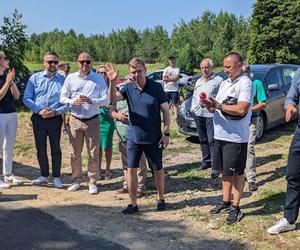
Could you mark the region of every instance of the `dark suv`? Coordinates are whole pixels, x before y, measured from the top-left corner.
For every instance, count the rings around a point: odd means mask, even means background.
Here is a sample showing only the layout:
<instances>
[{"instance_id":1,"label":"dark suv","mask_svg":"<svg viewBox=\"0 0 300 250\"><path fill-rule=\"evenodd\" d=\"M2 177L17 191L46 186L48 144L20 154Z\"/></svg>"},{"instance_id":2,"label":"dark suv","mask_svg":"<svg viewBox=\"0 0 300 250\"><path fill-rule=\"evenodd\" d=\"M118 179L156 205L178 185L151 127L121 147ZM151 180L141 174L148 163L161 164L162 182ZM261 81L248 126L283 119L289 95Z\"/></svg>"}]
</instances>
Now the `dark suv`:
<instances>
[{"instance_id":1,"label":"dark suv","mask_svg":"<svg viewBox=\"0 0 300 250\"><path fill-rule=\"evenodd\" d=\"M254 74L254 78L262 81L266 91L267 101L267 105L265 110L261 111L261 113L257 128L257 140L261 139L263 135L264 131L279 125L285 123L284 114L284 104L285 98L291 85L292 79L300 65L286 64L264 64L260 65L251 65L250 67ZM198 136L196 126L192 115L190 111L192 96L182 103L179 109L177 119L177 123L179 128L179 132L191 136ZM227 76L223 71L217 74L226 80Z\"/></svg>"}]
</instances>

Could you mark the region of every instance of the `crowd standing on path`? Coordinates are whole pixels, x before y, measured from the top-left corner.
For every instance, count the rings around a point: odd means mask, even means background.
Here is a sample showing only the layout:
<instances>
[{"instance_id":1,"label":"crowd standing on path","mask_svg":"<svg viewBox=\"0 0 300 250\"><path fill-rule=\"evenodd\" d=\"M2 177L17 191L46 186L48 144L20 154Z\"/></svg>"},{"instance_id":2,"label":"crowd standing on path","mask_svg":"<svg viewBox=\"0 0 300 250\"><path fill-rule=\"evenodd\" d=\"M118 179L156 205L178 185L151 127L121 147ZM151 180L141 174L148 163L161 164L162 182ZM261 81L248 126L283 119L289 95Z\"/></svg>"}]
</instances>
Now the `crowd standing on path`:
<instances>
[{"instance_id":1,"label":"crowd standing on path","mask_svg":"<svg viewBox=\"0 0 300 250\"><path fill-rule=\"evenodd\" d=\"M69 75L70 65L64 62L59 64L59 56L54 52L47 52L43 59L44 71L33 74L28 81L22 102L33 112L31 118L40 172L40 176L31 182L35 185L48 184L50 173L47 152L47 138L49 138L52 164L53 187L63 188L60 176L62 154L60 146L61 131L63 123L72 149L70 158L73 181L66 190L73 191L80 189L82 180L82 152L85 141L88 157L89 194L98 194L97 182L100 176L102 149L106 153L106 179L111 178L110 166L112 155L112 137L115 126L119 141L119 147L125 179L121 189L116 190L117 193L129 193L130 204L121 211L125 214L133 214L139 211L137 199L144 195L147 176L147 164L152 171L157 192L157 211L164 211L167 207L164 196L165 178L162 161L163 151L169 144L170 124L169 105L173 105L176 117L179 102L178 83L180 72L174 56L169 57L169 65L163 72L164 87L160 84L150 80L146 76L147 69L144 61L140 58L133 58L128 65L129 72L128 79L120 86L114 85L119 72L110 64L99 66L96 74L92 69L92 59L87 52L79 53L77 60L78 71ZM257 119L260 110L266 107L266 96L261 82L252 78L249 68L245 67L242 57L237 52L230 52L223 57L224 70L229 78L224 81L213 73L213 61L207 57L200 62L201 77L196 83L193 95L191 108L197 128L202 155L202 163L198 169L202 170L212 166L211 177L216 178L222 174L223 200L210 210L210 214L217 215L224 212L228 213L226 224L233 224L239 222L243 216L240 206L246 176L250 191L257 191L255 176L256 163L254 150ZM17 127L17 116L15 102L21 95L14 81L15 69L9 69L9 60L3 51L0 51L0 151L2 155L2 172L4 179L0 177L0 188L9 188L11 184L19 185L23 182L15 176L12 169L13 150ZM283 218L266 231L272 235L295 229L295 223L298 217L300 201L300 163L299 154L300 126L298 123L289 152L287 171L287 192ZM300 93L300 71L298 69L285 102L286 121L290 121L293 114L297 113ZM63 119L66 113L68 118Z\"/></svg>"}]
</instances>

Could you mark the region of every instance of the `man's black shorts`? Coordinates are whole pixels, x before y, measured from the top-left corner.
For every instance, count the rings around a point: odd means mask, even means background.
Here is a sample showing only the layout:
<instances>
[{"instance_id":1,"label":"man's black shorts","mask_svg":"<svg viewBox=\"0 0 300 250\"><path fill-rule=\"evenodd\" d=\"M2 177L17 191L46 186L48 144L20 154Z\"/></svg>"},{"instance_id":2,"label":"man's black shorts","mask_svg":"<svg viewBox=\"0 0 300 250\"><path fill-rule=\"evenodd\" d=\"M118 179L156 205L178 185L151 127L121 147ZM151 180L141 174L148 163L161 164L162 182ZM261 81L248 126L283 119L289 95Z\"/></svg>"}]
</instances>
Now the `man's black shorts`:
<instances>
[{"instance_id":1,"label":"man's black shorts","mask_svg":"<svg viewBox=\"0 0 300 250\"><path fill-rule=\"evenodd\" d=\"M127 140L127 144L126 148L128 164L128 168L138 168L140 159L143 152L145 153L150 169L157 171L162 169L162 150L163 149L159 148L158 144L136 144L132 141L131 140Z\"/></svg>"},{"instance_id":2,"label":"man's black shorts","mask_svg":"<svg viewBox=\"0 0 300 250\"><path fill-rule=\"evenodd\" d=\"M168 103L177 104L179 104L180 101L179 96L179 92L175 92L177 91L173 92L166 92L167 97L168 101Z\"/></svg>"},{"instance_id":3,"label":"man's black shorts","mask_svg":"<svg viewBox=\"0 0 300 250\"><path fill-rule=\"evenodd\" d=\"M223 176L236 176L243 175L246 166L247 154L247 147L248 143L237 143L219 140L215 140L214 149L212 160L213 168L222 172Z\"/></svg>"}]
</instances>

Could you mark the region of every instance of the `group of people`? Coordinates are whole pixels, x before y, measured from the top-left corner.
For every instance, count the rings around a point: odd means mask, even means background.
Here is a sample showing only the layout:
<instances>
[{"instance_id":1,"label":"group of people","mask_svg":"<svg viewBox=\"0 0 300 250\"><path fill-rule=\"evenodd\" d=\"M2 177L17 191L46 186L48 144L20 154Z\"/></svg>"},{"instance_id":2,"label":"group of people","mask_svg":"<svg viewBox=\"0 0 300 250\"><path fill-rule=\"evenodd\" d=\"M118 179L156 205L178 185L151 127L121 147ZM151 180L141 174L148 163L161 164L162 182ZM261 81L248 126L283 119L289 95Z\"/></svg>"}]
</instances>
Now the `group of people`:
<instances>
[{"instance_id":1,"label":"group of people","mask_svg":"<svg viewBox=\"0 0 300 250\"><path fill-rule=\"evenodd\" d=\"M71 66L66 63L59 64L59 56L54 52L47 52L43 59L44 71L33 74L28 81L24 94L23 102L32 112L31 118L40 172L40 176L31 182L35 185L48 184L50 174L47 153L47 138L50 144L53 187L62 188L61 173L61 167L62 153L60 144L61 132L63 123L68 134L71 147L71 164L73 181L66 190L75 191L80 189L82 178L82 153L84 141L87 147L88 159L87 165L89 180L89 194L98 194L97 182L100 172L99 163L104 149L106 160L106 179L111 178L110 171L110 164L112 156L112 138L115 127L114 118L118 120L116 127L120 141L119 146L124 170L125 180L124 187L116 191L120 193L129 192L131 200L131 204L122 213L132 213L138 210L136 199L144 194L147 172L146 157L149 166L152 170L158 191L157 210L165 210L164 193L164 173L162 169L162 149L168 145L169 129L170 124L169 111L165 93L161 85L146 79L146 67L144 61L138 58L132 59L129 64L129 80L127 84L117 90L114 81L119 73L109 64L98 67L97 73L92 71L92 61L90 55L85 52L80 53L77 59L78 72L68 74ZM12 157L17 125L17 115L14 101L19 98L20 94L14 82L15 70L9 70L9 60L1 50L1 62L0 69L1 83L0 88L1 140L3 155L3 173L4 179L0 181L0 188L9 188L11 183L18 185L22 184L21 180L12 173ZM163 110L164 128L162 134L160 111Z\"/></svg>"},{"instance_id":2,"label":"group of people","mask_svg":"<svg viewBox=\"0 0 300 250\"><path fill-rule=\"evenodd\" d=\"M224 81L212 73L213 63L211 59L203 59L200 65L202 76L196 83L191 106L191 112L193 113L199 136L203 160L199 171L212 166L211 175L214 179L222 172L223 200L209 211L213 215L224 213L228 213L227 224L232 224L240 221L243 215L239 206L245 183L245 173L250 192L258 189L255 178L256 174L256 161L254 148L256 136L256 128L259 111L266 107L266 95L262 84L259 80L254 79L249 67L244 65L242 57L237 52L231 52L225 55L223 63L225 72L229 78ZM295 222L298 216L300 203L300 167L299 159L300 145L298 140L300 135L299 122L289 151L287 170L287 185L286 202L284 210L284 217L266 231L270 234L276 234L295 229ZM287 123L297 111L300 95L300 70L298 70L294 78L285 103L286 119ZM233 200L230 199L233 193ZM205 95L200 96L205 91Z\"/></svg>"},{"instance_id":3,"label":"group of people","mask_svg":"<svg viewBox=\"0 0 300 250\"><path fill-rule=\"evenodd\" d=\"M114 82L119 73L109 64L97 67L97 73L92 71L92 59L86 51L79 54L77 60L78 71L70 74L58 73L59 56L54 52L47 52L44 57L44 71L33 74L28 81L22 102L33 112L31 118L41 175L31 183L40 185L48 183L49 171L49 163L47 155L47 138L49 138L51 151L53 187L62 188L60 173L62 153L60 146L61 129L64 124L68 133L71 147L71 164L73 181L67 189L72 192L80 189L82 178L82 153L84 141L87 147L88 158L89 194L98 194L97 182L100 171L99 163L104 149L106 160L106 177L110 178L109 166L112 158L112 135L115 128L119 139L119 148L124 171L125 180L122 188L116 191L120 193L129 193L130 203L122 212L127 215L138 212L137 198L143 195L147 173L146 159L153 174L157 192L157 210L162 212L166 207L164 196L164 174L162 162L163 149L168 146L170 125L169 103L174 104L175 113L179 102L177 86L181 71L175 66L175 57L169 57L169 66L164 70L163 77L166 87L147 78L145 62L139 58L133 58L129 63L129 77L123 84L116 86ZM266 104L266 96L261 82L252 78L249 68L245 67L242 57L237 52L230 52L224 56L224 71L229 77L224 81L213 73L213 61L208 58L202 60L200 64L202 76L196 83L191 108L198 130L202 156L201 170L212 167L211 176L215 178L222 174L223 200L209 212L214 215L228 212L227 225L239 222L243 215L239 205L243 193L245 182L244 170L251 191L257 190L255 179L255 154L254 149L257 117ZM17 184L23 183L12 172L12 155L17 126L17 116L14 101L19 98L20 94L14 82L15 70L9 70L9 60L1 50L0 58L0 142L3 153L3 170L4 180L0 179L0 188L8 187L10 182ZM290 151L287 170L288 186L284 218L267 231L272 234L294 229L298 214L300 197L299 164L298 157L300 131L297 127ZM288 122L297 110L300 93L300 70L295 77L286 102L286 119ZM70 65L64 65L65 69L70 70ZM199 97L204 91L206 97Z\"/></svg>"}]
</instances>

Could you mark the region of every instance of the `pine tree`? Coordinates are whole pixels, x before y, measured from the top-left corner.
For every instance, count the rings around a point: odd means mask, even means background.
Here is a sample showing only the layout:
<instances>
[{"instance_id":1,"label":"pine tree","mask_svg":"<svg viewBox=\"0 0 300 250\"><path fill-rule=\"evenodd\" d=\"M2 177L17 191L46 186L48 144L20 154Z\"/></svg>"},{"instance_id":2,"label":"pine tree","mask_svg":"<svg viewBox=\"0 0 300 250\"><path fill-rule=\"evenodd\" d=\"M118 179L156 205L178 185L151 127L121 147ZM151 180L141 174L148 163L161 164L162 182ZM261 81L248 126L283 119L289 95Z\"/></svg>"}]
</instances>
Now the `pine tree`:
<instances>
[{"instance_id":1,"label":"pine tree","mask_svg":"<svg viewBox=\"0 0 300 250\"><path fill-rule=\"evenodd\" d=\"M13 13L12 13L10 17L3 17L3 23L5 23L1 26L0 33L0 40L1 42L0 49L4 50L6 54L9 59L11 67L15 68L16 72L19 77L26 77L27 73L28 73L28 69L23 63L25 56L25 52L28 45L28 41L27 37L25 33L26 25L22 24L21 20L23 16L15 9Z\"/></svg>"},{"instance_id":2,"label":"pine tree","mask_svg":"<svg viewBox=\"0 0 300 250\"><path fill-rule=\"evenodd\" d=\"M287 0L283 1L279 0L257 0L255 4L250 27L250 44L248 54L248 61L251 63L300 63L300 0Z\"/></svg>"}]
</instances>

